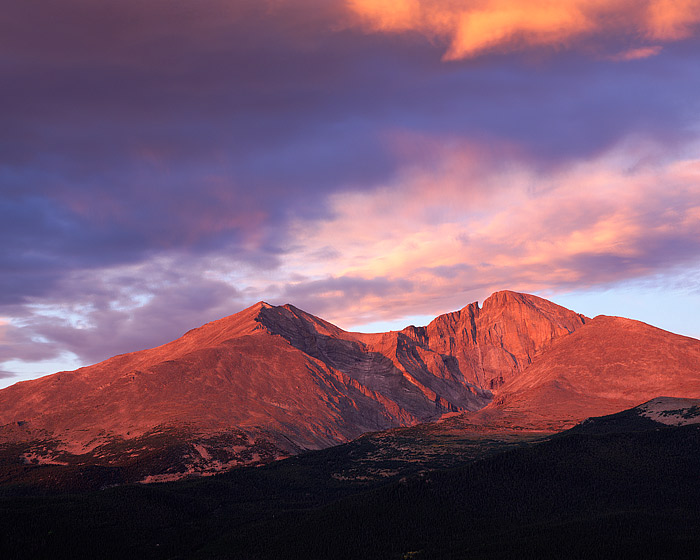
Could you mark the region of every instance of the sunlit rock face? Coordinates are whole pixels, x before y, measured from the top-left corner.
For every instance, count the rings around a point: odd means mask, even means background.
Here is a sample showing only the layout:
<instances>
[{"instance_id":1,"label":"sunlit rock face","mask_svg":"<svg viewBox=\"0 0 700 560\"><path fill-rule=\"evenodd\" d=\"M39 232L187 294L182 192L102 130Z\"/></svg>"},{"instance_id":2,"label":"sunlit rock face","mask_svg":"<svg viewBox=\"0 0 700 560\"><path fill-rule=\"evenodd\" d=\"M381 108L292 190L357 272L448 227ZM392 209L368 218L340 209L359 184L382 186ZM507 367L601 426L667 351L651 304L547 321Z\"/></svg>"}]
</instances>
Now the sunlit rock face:
<instances>
[{"instance_id":1,"label":"sunlit rock face","mask_svg":"<svg viewBox=\"0 0 700 560\"><path fill-rule=\"evenodd\" d=\"M585 317L539 297L502 290L485 300L481 309L475 302L457 312L439 316L426 327L411 330L411 335L430 351L455 358L458 370L464 374L466 381L487 390L494 390L520 373L544 350L557 338L571 333L585 323Z\"/></svg>"}]
</instances>

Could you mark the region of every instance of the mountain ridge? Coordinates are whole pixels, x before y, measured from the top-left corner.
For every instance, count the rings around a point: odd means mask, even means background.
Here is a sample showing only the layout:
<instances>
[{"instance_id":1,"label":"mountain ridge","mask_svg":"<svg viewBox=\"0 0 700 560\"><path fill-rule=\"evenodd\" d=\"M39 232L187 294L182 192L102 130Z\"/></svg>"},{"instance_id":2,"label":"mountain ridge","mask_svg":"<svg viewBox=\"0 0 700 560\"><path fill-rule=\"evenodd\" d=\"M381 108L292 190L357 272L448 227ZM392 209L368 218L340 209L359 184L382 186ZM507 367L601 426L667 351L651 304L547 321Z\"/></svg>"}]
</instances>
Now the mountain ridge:
<instances>
[{"instance_id":1,"label":"mountain ridge","mask_svg":"<svg viewBox=\"0 0 700 560\"><path fill-rule=\"evenodd\" d=\"M187 331L182 337L155 348L119 355L94 365L17 384L0 391L0 443L26 442L29 455L38 462L73 460L65 454L80 455L86 461L117 461L116 455L122 452L134 457L165 438L181 457L157 477L215 471L243 464L256 464L310 449L319 449L354 439L363 433L439 420L446 415L457 415L443 424L454 429L556 431L572 425L586 417L613 412L664 393L670 380L680 388L685 378L690 397L700 396L700 341L679 344L677 335L658 330L656 338L624 321L617 334L606 327L606 319L591 319L536 296L503 290L452 313L442 314L425 326L380 333L351 333L289 304L274 306L261 301L235 314ZM615 366L626 374L626 384L651 376L646 386L621 398L609 399L605 387ZM685 367L679 375L650 373L649 367L660 368L664 361L653 357L657 345L678 349ZM638 330L651 350L645 355L633 341ZM600 344L612 346L604 368L600 366ZM635 353L646 356L642 370L635 370ZM567 371L579 371L578 377L567 377ZM581 358L580 343L587 350Z\"/></svg>"}]
</instances>

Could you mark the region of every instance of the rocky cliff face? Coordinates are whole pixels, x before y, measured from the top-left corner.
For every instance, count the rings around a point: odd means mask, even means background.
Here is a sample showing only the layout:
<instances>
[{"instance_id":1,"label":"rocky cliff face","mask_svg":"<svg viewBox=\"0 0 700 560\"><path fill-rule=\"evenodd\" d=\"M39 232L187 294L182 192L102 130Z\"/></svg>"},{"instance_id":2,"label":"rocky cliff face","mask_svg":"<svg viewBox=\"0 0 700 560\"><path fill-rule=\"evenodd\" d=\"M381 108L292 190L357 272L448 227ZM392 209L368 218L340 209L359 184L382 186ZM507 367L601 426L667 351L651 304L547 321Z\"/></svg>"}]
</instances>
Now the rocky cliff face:
<instances>
[{"instance_id":1,"label":"rocky cliff face","mask_svg":"<svg viewBox=\"0 0 700 560\"><path fill-rule=\"evenodd\" d=\"M294 347L345 374L367 387L402 405L407 398L418 398L407 409L422 409L420 401L426 399L441 412L477 410L489 402L495 389L521 372L556 339L572 332L586 323L585 317L536 296L505 291L495 293L485 301L481 309L475 302L459 311L439 316L426 327L408 327L400 331L375 334L349 333L290 305L264 308L259 319L270 333L282 336ZM435 416L431 404L419 417Z\"/></svg>"},{"instance_id":2,"label":"rocky cliff face","mask_svg":"<svg viewBox=\"0 0 700 560\"><path fill-rule=\"evenodd\" d=\"M534 358L550 346L553 341L581 327L587 321L585 317L539 297L502 290L485 300L481 309L475 302L457 312L440 316L423 328L410 328L403 331L430 351L453 357L456 361L456 368L465 375L465 380L483 389L493 391L522 372Z\"/></svg>"}]
</instances>

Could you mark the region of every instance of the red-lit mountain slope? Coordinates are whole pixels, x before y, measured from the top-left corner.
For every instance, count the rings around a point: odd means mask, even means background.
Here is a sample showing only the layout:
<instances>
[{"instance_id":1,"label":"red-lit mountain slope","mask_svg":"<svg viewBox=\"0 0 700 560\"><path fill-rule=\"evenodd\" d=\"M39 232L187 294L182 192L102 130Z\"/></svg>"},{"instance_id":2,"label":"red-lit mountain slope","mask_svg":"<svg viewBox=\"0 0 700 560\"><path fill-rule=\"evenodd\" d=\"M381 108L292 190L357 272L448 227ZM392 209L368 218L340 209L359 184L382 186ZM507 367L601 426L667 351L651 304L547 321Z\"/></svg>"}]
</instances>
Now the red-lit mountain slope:
<instances>
[{"instance_id":1,"label":"red-lit mountain slope","mask_svg":"<svg viewBox=\"0 0 700 560\"><path fill-rule=\"evenodd\" d=\"M598 316L570 335L555 341L547 351L536 358L522 374L503 386L489 406L468 417L470 422L495 427L516 427L557 431L567 428L588 417L606 415L636 406L656 397L700 398L700 341L668 332L637 321L616 317Z\"/></svg>"},{"instance_id":2,"label":"red-lit mountain slope","mask_svg":"<svg viewBox=\"0 0 700 560\"><path fill-rule=\"evenodd\" d=\"M437 318L426 327L410 327L398 332L375 334L350 333L290 305L275 307L261 303L232 316L205 325L162 347L114 357L96 365L17 384L0 392L0 436L4 442L31 441L35 447L24 459L31 461L66 461L58 452L90 453L112 465L114 458L126 454L137 458L157 440L175 443L166 436L175 434L180 454L189 455L191 470L263 461L301 450L320 448L348 440L365 432L437 419L447 411L476 411L492 400L492 389L515 378L555 340L569 334L584 324L584 317L538 297L502 291L488 298L480 309L476 303ZM47 443L44 456L38 442ZM191 442L183 452L181 441Z\"/></svg>"}]
</instances>

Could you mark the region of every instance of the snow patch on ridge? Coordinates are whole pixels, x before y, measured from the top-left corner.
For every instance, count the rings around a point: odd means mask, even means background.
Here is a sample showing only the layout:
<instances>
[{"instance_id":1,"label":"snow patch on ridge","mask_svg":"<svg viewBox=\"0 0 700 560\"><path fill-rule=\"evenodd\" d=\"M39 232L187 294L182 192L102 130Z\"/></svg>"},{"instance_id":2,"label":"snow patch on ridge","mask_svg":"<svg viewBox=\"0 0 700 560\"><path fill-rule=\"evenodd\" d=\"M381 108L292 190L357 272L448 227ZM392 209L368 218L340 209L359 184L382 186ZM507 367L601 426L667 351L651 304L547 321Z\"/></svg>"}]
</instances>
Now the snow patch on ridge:
<instances>
[{"instance_id":1,"label":"snow patch on ridge","mask_svg":"<svg viewBox=\"0 0 700 560\"><path fill-rule=\"evenodd\" d=\"M636 408L640 415L665 425L682 426L680 425L700 424L700 399L692 399L668 397L658 397Z\"/></svg>"},{"instance_id":2,"label":"snow patch on ridge","mask_svg":"<svg viewBox=\"0 0 700 560\"><path fill-rule=\"evenodd\" d=\"M19 456L20 460L25 464L42 465L61 465L65 466L69 464L68 462L58 460L58 458L47 452L44 455L37 452L25 452Z\"/></svg>"}]
</instances>

